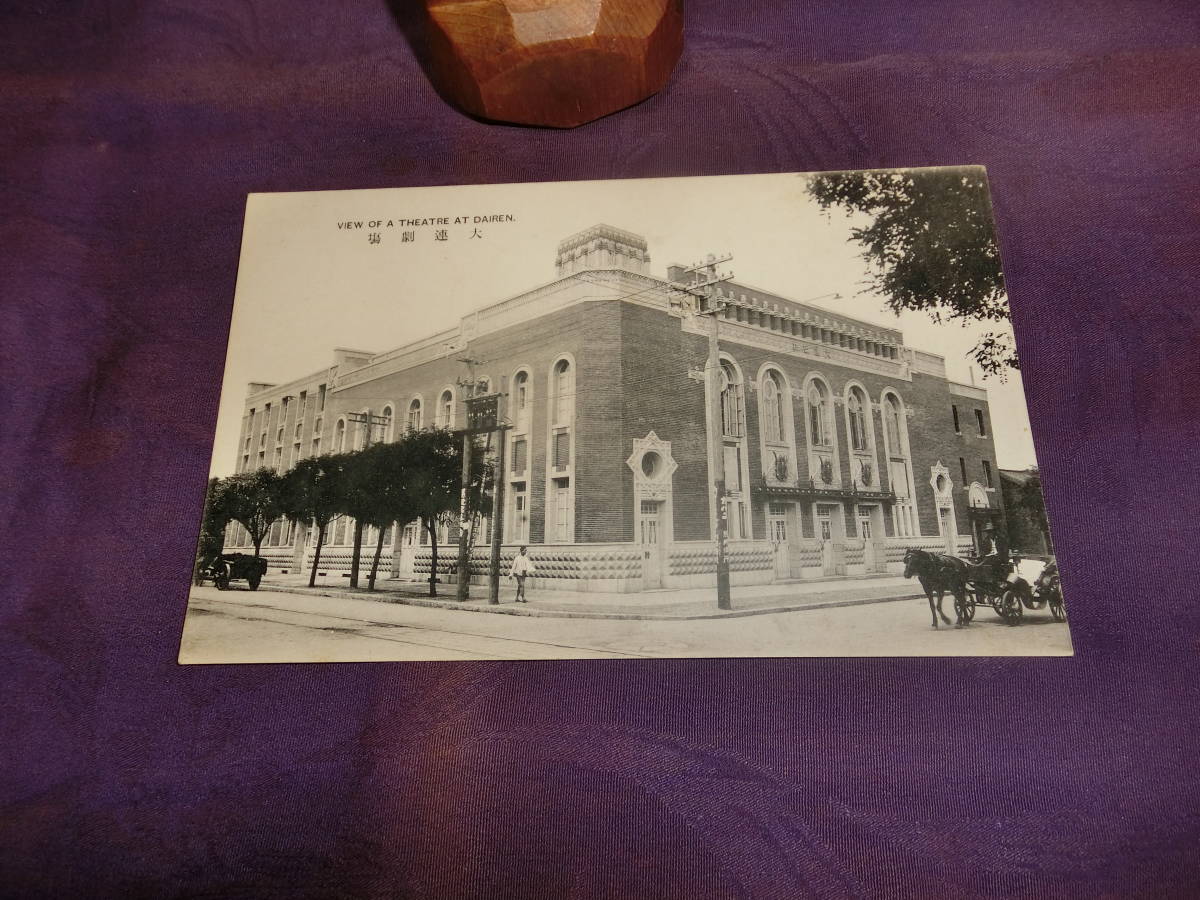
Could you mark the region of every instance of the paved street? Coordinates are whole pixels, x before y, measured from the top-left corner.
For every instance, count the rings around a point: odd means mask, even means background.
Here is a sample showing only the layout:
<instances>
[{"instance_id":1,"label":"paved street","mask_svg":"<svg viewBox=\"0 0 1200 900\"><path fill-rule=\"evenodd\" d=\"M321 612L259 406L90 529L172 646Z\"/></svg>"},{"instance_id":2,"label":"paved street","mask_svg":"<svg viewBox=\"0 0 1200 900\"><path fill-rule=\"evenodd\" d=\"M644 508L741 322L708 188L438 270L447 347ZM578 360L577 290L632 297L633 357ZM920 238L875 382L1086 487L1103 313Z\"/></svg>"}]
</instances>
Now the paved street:
<instances>
[{"instance_id":1,"label":"paved street","mask_svg":"<svg viewBox=\"0 0 1200 900\"><path fill-rule=\"evenodd\" d=\"M304 662L420 660L787 656L973 656L1070 655L1071 647L1067 625L1053 622L1048 612L1027 611L1021 626L1005 626L990 609L981 608L971 627L931 629L924 599L805 609L715 619L659 620L569 618L490 614L461 609L426 608L352 597L299 594L270 589L221 591L205 587L193 589L180 652L181 663Z\"/></svg>"}]
</instances>

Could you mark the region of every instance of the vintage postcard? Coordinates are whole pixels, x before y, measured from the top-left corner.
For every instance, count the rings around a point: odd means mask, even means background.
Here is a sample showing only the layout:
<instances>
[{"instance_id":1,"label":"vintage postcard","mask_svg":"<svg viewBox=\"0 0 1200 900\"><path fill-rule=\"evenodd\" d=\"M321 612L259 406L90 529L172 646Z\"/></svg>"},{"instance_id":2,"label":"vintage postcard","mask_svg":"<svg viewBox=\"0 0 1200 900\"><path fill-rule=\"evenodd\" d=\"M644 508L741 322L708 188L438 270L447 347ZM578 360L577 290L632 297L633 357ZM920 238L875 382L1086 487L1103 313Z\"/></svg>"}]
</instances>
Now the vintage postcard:
<instances>
[{"instance_id":1,"label":"vintage postcard","mask_svg":"<svg viewBox=\"0 0 1200 900\"><path fill-rule=\"evenodd\" d=\"M182 663L685 657L1071 655L1072 646L1013 339L985 171L956 168L250 195L208 494L180 653Z\"/></svg>"}]
</instances>

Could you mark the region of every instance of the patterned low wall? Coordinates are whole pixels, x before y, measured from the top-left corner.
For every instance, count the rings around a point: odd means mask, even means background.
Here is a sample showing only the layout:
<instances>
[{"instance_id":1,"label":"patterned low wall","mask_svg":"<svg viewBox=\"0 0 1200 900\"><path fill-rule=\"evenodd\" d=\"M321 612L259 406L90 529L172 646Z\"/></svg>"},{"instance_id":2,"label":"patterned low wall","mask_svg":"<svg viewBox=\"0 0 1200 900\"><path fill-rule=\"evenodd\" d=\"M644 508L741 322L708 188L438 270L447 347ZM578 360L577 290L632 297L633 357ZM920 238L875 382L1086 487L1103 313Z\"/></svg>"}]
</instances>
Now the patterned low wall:
<instances>
[{"instance_id":1,"label":"patterned low wall","mask_svg":"<svg viewBox=\"0 0 1200 900\"><path fill-rule=\"evenodd\" d=\"M902 567L905 553L907 549L913 548L935 553L943 553L947 551L944 539L936 537L909 537L901 538L895 537L886 539L888 566L898 565ZM972 539L968 536L959 535L957 540L958 556L966 556L972 551L973 545Z\"/></svg>"},{"instance_id":2,"label":"patterned low wall","mask_svg":"<svg viewBox=\"0 0 1200 900\"><path fill-rule=\"evenodd\" d=\"M348 547L327 548L322 547L319 572L330 574L348 574L351 569L353 549ZM374 545L364 545L360 552L360 573L364 576L369 575L375 549ZM390 576L392 553L391 546L385 546L381 554L377 577L384 578ZM306 549L305 558L305 571L310 570L313 562L314 551L311 547ZM291 561L289 550L288 565Z\"/></svg>"},{"instance_id":3,"label":"patterned low wall","mask_svg":"<svg viewBox=\"0 0 1200 900\"><path fill-rule=\"evenodd\" d=\"M536 570L531 582L531 588L569 590L640 590L642 575L642 556L639 548L631 544L566 544L562 545L529 545L528 554ZM490 571L490 547L475 547L468 564L472 583L482 583ZM456 575L458 549L456 545L438 547L438 574L445 581ZM414 579L428 578L432 560L432 549L426 546L419 548L414 557ZM501 573L507 575L519 550L519 545L508 545L501 548Z\"/></svg>"},{"instance_id":4,"label":"patterned low wall","mask_svg":"<svg viewBox=\"0 0 1200 900\"><path fill-rule=\"evenodd\" d=\"M847 567L852 566L861 566L865 565L865 543L862 539L848 538L842 542L844 563Z\"/></svg>"},{"instance_id":5,"label":"patterned low wall","mask_svg":"<svg viewBox=\"0 0 1200 900\"><path fill-rule=\"evenodd\" d=\"M707 575L715 572L717 555L715 543L709 542L684 542L672 545L669 551L669 575L674 576ZM730 572L774 571L774 547L768 542L739 541L728 544L727 556Z\"/></svg>"},{"instance_id":6,"label":"patterned low wall","mask_svg":"<svg viewBox=\"0 0 1200 900\"><path fill-rule=\"evenodd\" d=\"M799 564L802 568L820 568L823 564L823 547L821 541L814 539L803 539L793 543L789 549L792 555L793 565Z\"/></svg>"}]
</instances>

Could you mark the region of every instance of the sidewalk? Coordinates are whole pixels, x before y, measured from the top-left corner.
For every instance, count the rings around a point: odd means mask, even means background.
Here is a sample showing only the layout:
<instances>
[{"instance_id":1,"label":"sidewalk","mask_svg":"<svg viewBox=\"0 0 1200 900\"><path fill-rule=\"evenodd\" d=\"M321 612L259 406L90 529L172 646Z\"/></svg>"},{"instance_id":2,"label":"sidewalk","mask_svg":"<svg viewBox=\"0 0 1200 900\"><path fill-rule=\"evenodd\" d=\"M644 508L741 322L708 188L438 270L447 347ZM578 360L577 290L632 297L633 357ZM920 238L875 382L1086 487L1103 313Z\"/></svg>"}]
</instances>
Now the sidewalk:
<instances>
[{"instance_id":1,"label":"sidewalk","mask_svg":"<svg viewBox=\"0 0 1200 900\"><path fill-rule=\"evenodd\" d=\"M261 588L299 594L374 600L380 602L504 615L609 619L713 619L904 600L924 596L917 583L899 576L881 576L740 587L731 588L732 610L717 610L715 587L647 591L639 593L552 591L529 591L529 603L514 603L515 587L509 579L501 579L499 605L489 605L487 585L472 585L468 601L455 600L456 585L438 583L438 598L429 598L427 582L380 579L374 592L331 581L309 589L306 575L278 575L265 578Z\"/></svg>"}]
</instances>

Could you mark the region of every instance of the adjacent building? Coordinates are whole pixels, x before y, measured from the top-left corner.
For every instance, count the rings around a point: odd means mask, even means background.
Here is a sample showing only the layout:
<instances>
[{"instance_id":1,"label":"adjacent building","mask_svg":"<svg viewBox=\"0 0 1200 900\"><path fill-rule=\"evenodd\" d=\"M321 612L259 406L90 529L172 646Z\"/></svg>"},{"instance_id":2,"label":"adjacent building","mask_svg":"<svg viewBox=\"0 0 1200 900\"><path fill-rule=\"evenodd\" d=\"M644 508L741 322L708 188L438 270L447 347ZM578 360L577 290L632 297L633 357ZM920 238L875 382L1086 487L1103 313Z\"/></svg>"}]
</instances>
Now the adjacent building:
<instances>
[{"instance_id":1,"label":"adjacent building","mask_svg":"<svg viewBox=\"0 0 1200 900\"><path fill-rule=\"evenodd\" d=\"M706 402L709 319L690 314L676 286L696 276L680 266L669 267L665 278L651 275L648 243L636 234L599 224L560 243L554 281L477 309L452 328L382 353L335 349L331 366L283 385L249 385L236 465L239 472L267 465L284 471L303 456L354 449L416 428L464 426L464 382L504 394L509 429L503 462L505 497L500 516L506 560L519 544L528 544L543 587L627 591L715 583L715 501L708 440L722 443L733 584L895 572L907 546L969 553L984 522L1002 517L1002 501L986 390L947 380L943 357L907 346L900 331L736 281L719 285L720 422L709 421ZM432 553L422 529L402 522L387 537L387 565L396 577L427 577ZM298 569L311 553L309 530L280 521L263 549L275 571ZM322 553L323 578L338 579L348 570L353 527L340 519ZM439 555L449 573L456 527L447 525ZM476 573L483 576L488 521L477 536ZM229 536L233 547L247 543L236 526ZM477 360L469 374L463 359Z\"/></svg>"}]
</instances>

